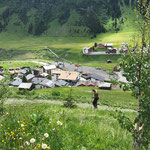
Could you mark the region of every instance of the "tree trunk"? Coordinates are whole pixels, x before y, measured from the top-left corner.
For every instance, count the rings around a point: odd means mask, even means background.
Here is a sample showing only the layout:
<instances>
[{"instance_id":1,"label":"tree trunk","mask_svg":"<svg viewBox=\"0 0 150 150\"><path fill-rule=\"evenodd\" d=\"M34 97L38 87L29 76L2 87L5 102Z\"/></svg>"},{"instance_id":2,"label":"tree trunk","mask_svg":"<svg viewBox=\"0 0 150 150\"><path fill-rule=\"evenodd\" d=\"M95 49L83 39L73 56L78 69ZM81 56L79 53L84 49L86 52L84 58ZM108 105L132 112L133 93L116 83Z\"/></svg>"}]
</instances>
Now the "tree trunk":
<instances>
[{"instance_id":1,"label":"tree trunk","mask_svg":"<svg viewBox=\"0 0 150 150\"><path fill-rule=\"evenodd\" d=\"M140 150L140 144L137 139L136 137L134 140L134 150Z\"/></svg>"}]
</instances>

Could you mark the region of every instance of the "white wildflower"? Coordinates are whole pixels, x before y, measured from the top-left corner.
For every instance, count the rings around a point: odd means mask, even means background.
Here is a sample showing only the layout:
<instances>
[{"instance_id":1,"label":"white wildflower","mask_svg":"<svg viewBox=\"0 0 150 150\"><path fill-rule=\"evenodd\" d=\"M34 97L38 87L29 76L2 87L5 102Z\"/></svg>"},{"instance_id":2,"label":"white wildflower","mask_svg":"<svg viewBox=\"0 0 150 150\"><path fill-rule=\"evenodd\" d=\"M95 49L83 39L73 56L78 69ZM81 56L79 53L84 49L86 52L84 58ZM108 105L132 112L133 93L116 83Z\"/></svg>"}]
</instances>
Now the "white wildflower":
<instances>
[{"instance_id":1,"label":"white wildflower","mask_svg":"<svg viewBox=\"0 0 150 150\"><path fill-rule=\"evenodd\" d=\"M45 144L43 144L41 145L42 149L46 149L47 147L47 145Z\"/></svg>"},{"instance_id":2,"label":"white wildflower","mask_svg":"<svg viewBox=\"0 0 150 150\"><path fill-rule=\"evenodd\" d=\"M26 145L30 145L30 144L27 140L26 143L25 141Z\"/></svg>"},{"instance_id":3,"label":"white wildflower","mask_svg":"<svg viewBox=\"0 0 150 150\"><path fill-rule=\"evenodd\" d=\"M50 134L46 133L44 135L46 138L50 136L48 135Z\"/></svg>"},{"instance_id":4,"label":"white wildflower","mask_svg":"<svg viewBox=\"0 0 150 150\"><path fill-rule=\"evenodd\" d=\"M62 122L61 123L58 119L57 124L57 125L62 126L63 125Z\"/></svg>"},{"instance_id":5,"label":"white wildflower","mask_svg":"<svg viewBox=\"0 0 150 150\"><path fill-rule=\"evenodd\" d=\"M24 124L21 124L21 127L24 127Z\"/></svg>"},{"instance_id":6,"label":"white wildflower","mask_svg":"<svg viewBox=\"0 0 150 150\"><path fill-rule=\"evenodd\" d=\"M53 132L54 131L57 129L53 128Z\"/></svg>"},{"instance_id":7,"label":"white wildflower","mask_svg":"<svg viewBox=\"0 0 150 150\"><path fill-rule=\"evenodd\" d=\"M33 139L32 137L30 140L30 143L34 143L35 141L34 137Z\"/></svg>"}]
</instances>

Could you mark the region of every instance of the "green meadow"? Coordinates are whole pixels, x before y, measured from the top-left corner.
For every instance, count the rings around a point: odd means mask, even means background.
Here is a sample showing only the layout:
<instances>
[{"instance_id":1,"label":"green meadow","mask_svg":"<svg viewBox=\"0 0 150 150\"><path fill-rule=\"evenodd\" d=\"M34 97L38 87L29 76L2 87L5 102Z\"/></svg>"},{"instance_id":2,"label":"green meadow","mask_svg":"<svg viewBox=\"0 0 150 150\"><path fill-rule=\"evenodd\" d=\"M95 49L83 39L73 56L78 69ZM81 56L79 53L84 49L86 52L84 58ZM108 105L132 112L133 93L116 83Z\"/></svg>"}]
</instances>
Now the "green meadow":
<instances>
[{"instance_id":1,"label":"green meadow","mask_svg":"<svg viewBox=\"0 0 150 150\"><path fill-rule=\"evenodd\" d=\"M14 98L19 100L20 99L37 100L43 100L41 99L47 100L51 100L62 101L62 102L66 101L66 100L70 93L70 90L72 90L71 94L73 102L76 103L88 103L92 105L93 97L92 88L94 87L71 87L73 88L65 87L59 87L61 88L42 89L36 89L32 91L19 91L19 89L15 88L11 88L9 98L13 99ZM112 107L117 108L123 108L136 109L137 105L135 98L131 96L131 92L129 91L125 92L121 89L113 89L109 91L105 90L101 90L97 88L97 89L99 93L99 98L100 96L98 103L99 105L103 105Z\"/></svg>"},{"instance_id":2,"label":"green meadow","mask_svg":"<svg viewBox=\"0 0 150 150\"><path fill-rule=\"evenodd\" d=\"M89 109L79 108L71 109L65 108L60 105L38 104L24 104L20 105L6 105L4 115L0 119L0 142L1 140L0 149L7 149L32 150L34 149L39 150L43 149L60 150L68 150L66 149L74 150L72 149L79 150L125 150L127 149L132 150L132 143L133 145L131 134L127 131L121 128L117 121L113 117L114 112L108 111ZM127 112L125 114L132 120L136 114L133 112Z\"/></svg>"},{"instance_id":3,"label":"green meadow","mask_svg":"<svg viewBox=\"0 0 150 150\"><path fill-rule=\"evenodd\" d=\"M0 48L7 50L3 52L1 52L0 60L5 60L10 59L14 60L21 59L43 59L43 58L50 61L55 60L52 55L49 51L43 50L47 46L50 48L61 57L73 62L73 63L77 63L90 66L104 68L102 69L112 70L114 66L118 64L118 60L121 56L113 56L109 55L99 56L83 56L82 51L83 47L90 46L94 46L94 43L111 43L117 48L121 47L121 43L125 42L129 43L132 36L135 32L129 32L121 31L117 33L104 33L99 35L94 39L90 39L90 37L52 37L42 36L38 37L32 36L28 36L16 35L8 33L1 33L0 36ZM109 59L112 60L112 64L108 64L105 62Z\"/></svg>"}]
</instances>

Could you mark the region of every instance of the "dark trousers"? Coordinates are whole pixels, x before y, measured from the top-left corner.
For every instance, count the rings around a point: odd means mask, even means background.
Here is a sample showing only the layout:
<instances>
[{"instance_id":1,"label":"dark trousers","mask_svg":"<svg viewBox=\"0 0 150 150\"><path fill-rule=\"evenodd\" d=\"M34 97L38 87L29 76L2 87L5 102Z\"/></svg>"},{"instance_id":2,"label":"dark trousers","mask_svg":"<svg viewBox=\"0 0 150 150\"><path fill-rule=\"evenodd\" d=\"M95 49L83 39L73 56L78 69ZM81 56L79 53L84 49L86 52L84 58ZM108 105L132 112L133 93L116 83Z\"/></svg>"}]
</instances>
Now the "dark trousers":
<instances>
[{"instance_id":1,"label":"dark trousers","mask_svg":"<svg viewBox=\"0 0 150 150\"><path fill-rule=\"evenodd\" d=\"M94 98L93 103L94 108L97 108L97 102L99 98Z\"/></svg>"}]
</instances>

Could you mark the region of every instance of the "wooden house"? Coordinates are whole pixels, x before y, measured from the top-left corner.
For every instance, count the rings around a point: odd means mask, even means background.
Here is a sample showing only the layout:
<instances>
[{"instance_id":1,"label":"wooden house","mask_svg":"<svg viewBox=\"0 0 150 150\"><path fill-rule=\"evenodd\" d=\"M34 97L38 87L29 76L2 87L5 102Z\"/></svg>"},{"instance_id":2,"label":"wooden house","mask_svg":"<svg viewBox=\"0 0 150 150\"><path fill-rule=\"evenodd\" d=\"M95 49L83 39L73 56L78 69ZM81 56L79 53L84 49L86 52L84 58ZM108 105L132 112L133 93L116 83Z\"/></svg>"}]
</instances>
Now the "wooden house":
<instances>
[{"instance_id":1,"label":"wooden house","mask_svg":"<svg viewBox=\"0 0 150 150\"><path fill-rule=\"evenodd\" d=\"M97 48L103 49L104 47L105 49L105 45L101 43L100 42L97 46Z\"/></svg>"}]
</instances>

